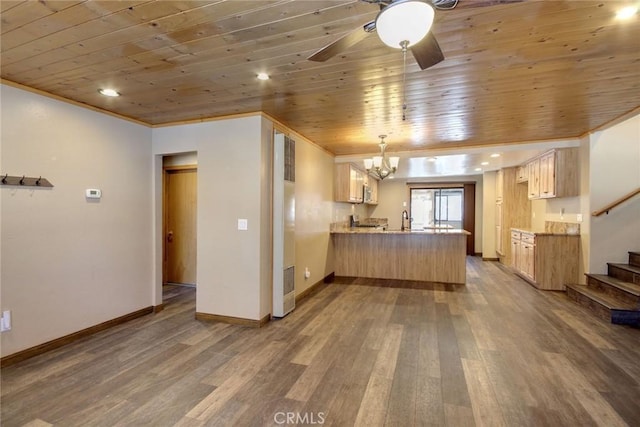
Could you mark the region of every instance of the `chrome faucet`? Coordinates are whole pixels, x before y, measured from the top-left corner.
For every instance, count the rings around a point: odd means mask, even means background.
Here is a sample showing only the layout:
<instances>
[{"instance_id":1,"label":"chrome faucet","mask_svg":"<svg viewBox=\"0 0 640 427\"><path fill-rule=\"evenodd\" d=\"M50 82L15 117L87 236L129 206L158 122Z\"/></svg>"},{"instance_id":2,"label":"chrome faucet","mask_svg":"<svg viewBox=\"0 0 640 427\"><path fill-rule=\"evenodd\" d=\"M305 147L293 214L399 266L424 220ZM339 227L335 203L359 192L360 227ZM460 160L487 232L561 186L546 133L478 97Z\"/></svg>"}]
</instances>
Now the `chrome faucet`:
<instances>
[{"instance_id":1,"label":"chrome faucet","mask_svg":"<svg viewBox=\"0 0 640 427\"><path fill-rule=\"evenodd\" d=\"M401 231L405 231L405 220L407 220L409 219L407 210L403 210L402 214L402 218Z\"/></svg>"}]
</instances>

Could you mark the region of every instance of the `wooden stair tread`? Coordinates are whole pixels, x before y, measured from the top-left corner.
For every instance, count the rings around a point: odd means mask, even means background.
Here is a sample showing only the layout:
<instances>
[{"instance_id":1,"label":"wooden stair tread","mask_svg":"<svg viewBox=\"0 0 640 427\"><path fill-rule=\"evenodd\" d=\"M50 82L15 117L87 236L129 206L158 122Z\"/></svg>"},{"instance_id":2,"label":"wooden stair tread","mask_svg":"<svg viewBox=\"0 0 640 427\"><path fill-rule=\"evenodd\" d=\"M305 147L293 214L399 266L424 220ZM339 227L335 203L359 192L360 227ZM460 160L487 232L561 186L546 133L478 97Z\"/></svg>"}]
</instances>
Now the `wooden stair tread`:
<instances>
[{"instance_id":1,"label":"wooden stair tread","mask_svg":"<svg viewBox=\"0 0 640 427\"><path fill-rule=\"evenodd\" d=\"M634 266L634 265L619 263L608 263L608 265L632 272L636 274L640 274L640 267Z\"/></svg>"},{"instance_id":2,"label":"wooden stair tread","mask_svg":"<svg viewBox=\"0 0 640 427\"><path fill-rule=\"evenodd\" d=\"M565 286L589 298L610 310L616 310L639 311L637 304L630 303L619 298L613 295L608 294L602 291L595 290L584 285L568 284Z\"/></svg>"},{"instance_id":3,"label":"wooden stair tread","mask_svg":"<svg viewBox=\"0 0 640 427\"><path fill-rule=\"evenodd\" d=\"M617 288L635 296L640 297L640 285L635 284L625 281L616 278L611 276L600 274L593 274L587 273L586 276L594 278L611 286Z\"/></svg>"}]
</instances>

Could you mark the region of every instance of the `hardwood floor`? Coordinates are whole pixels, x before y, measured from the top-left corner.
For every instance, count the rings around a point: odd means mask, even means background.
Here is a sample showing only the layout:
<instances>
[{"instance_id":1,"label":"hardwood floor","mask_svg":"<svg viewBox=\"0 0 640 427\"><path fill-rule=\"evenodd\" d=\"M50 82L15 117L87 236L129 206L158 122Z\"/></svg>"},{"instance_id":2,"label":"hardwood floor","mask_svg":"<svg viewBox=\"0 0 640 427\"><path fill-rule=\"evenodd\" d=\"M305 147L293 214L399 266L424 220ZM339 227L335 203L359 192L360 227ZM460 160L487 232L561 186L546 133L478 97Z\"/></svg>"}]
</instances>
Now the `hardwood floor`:
<instances>
[{"instance_id":1,"label":"hardwood floor","mask_svg":"<svg viewBox=\"0 0 640 427\"><path fill-rule=\"evenodd\" d=\"M420 289L417 282L376 282L371 280L340 278L302 302L291 315L259 329L194 320L195 289L175 291L162 312L138 319L2 370L1 408L2 426L230 426L311 425L352 426L473 425L504 426L637 425L640 415L640 329L612 325L591 315L560 293L540 292L496 263L468 257L466 286L429 284Z\"/></svg>"}]
</instances>

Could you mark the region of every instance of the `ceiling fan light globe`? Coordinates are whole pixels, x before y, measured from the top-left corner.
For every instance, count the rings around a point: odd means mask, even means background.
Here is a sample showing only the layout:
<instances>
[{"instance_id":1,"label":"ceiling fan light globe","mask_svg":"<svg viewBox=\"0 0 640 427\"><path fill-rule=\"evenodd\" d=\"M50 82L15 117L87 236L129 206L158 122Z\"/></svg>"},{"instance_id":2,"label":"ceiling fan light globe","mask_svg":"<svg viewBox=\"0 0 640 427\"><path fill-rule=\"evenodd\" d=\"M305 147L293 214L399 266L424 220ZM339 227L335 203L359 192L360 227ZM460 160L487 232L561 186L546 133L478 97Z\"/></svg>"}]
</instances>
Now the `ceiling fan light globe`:
<instances>
[{"instance_id":1,"label":"ceiling fan light globe","mask_svg":"<svg viewBox=\"0 0 640 427\"><path fill-rule=\"evenodd\" d=\"M377 33L382 41L387 45L394 48L403 48L403 42L407 42L406 47L410 47L420 41L427 35L433 23L435 13L433 7L424 1L420 0L398 0L381 10L376 18L376 27Z\"/></svg>"}]
</instances>

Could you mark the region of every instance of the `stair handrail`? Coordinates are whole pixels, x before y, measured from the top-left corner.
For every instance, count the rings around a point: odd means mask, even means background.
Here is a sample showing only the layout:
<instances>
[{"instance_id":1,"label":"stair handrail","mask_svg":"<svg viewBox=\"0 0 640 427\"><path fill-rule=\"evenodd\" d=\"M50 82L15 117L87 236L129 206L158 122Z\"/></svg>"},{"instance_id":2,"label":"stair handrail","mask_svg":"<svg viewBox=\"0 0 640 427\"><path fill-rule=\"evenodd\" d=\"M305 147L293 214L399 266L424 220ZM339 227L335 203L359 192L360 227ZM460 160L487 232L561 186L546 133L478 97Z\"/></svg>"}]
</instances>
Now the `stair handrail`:
<instances>
[{"instance_id":1,"label":"stair handrail","mask_svg":"<svg viewBox=\"0 0 640 427\"><path fill-rule=\"evenodd\" d=\"M640 193L640 187L639 187L625 195L607 205L601 209L593 212L592 216L596 217L606 213L608 214L610 210L631 198Z\"/></svg>"}]
</instances>

